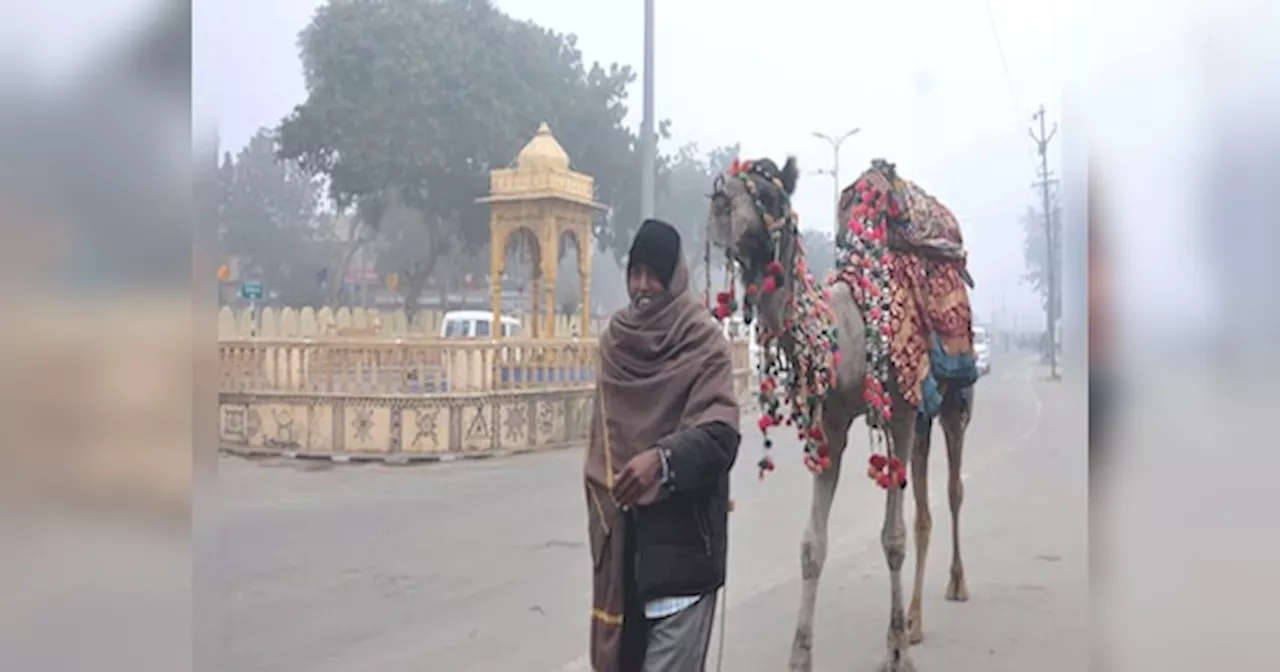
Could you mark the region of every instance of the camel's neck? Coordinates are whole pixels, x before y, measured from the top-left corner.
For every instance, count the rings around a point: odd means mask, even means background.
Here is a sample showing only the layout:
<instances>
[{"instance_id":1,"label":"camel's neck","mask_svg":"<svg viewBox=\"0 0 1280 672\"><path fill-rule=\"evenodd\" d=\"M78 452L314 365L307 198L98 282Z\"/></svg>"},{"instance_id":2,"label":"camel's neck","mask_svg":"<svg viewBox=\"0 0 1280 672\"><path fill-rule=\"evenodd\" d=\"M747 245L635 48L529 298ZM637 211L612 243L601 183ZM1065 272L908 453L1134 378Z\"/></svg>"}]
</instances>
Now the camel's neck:
<instances>
[{"instance_id":1,"label":"camel's neck","mask_svg":"<svg viewBox=\"0 0 1280 672\"><path fill-rule=\"evenodd\" d=\"M795 346L796 341L788 328L794 319L790 314L792 291L789 282L786 291L780 290L762 299L759 307L758 316L759 326L771 341L777 345L778 351L786 362L794 362L796 357Z\"/></svg>"},{"instance_id":2,"label":"camel's neck","mask_svg":"<svg viewBox=\"0 0 1280 672\"><path fill-rule=\"evenodd\" d=\"M786 281L775 292L761 296L758 308L758 317L761 327L774 338L787 356L791 358L794 341L790 336L788 328L798 316L793 315L793 296L798 287L799 280L793 275L796 264L796 247L789 237L784 237L779 257L788 275Z\"/></svg>"},{"instance_id":3,"label":"camel's neck","mask_svg":"<svg viewBox=\"0 0 1280 672\"><path fill-rule=\"evenodd\" d=\"M785 288L768 295L762 296L758 308L758 317L760 324L767 332L776 336L784 335L790 316L790 308L793 282L788 282Z\"/></svg>"}]
</instances>

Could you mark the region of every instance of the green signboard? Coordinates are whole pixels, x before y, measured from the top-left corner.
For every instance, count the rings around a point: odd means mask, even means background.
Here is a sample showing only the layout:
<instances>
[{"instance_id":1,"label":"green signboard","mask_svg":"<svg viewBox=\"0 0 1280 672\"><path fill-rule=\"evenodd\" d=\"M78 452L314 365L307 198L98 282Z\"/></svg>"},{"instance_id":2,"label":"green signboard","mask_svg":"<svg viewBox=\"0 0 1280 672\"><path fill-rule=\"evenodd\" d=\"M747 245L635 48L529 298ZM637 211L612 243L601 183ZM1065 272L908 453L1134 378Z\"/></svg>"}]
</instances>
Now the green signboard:
<instances>
[{"instance_id":1,"label":"green signboard","mask_svg":"<svg viewBox=\"0 0 1280 672\"><path fill-rule=\"evenodd\" d=\"M263 284L259 281L247 280L241 283L240 290L240 297L247 300L262 300L264 293Z\"/></svg>"}]
</instances>

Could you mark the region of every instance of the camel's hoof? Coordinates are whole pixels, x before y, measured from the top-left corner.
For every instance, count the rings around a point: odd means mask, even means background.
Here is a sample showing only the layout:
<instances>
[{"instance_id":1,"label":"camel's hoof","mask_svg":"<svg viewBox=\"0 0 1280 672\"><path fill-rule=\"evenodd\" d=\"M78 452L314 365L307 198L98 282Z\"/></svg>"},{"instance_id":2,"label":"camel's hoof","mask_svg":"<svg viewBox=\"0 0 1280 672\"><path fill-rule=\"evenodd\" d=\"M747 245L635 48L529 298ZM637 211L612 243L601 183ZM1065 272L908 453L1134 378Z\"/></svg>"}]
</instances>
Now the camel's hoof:
<instances>
[{"instance_id":1,"label":"camel's hoof","mask_svg":"<svg viewBox=\"0 0 1280 672\"><path fill-rule=\"evenodd\" d=\"M812 664L811 653L807 651L797 651L793 650L789 661L788 668L788 672L812 672Z\"/></svg>"},{"instance_id":2,"label":"camel's hoof","mask_svg":"<svg viewBox=\"0 0 1280 672\"><path fill-rule=\"evenodd\" d=\"M788 668L789 672L812 672L812 635L802 630L796 633L791 651Z\"/></svg>"},{"instance_id":3,"label":"camel's hoof","mask_svg":"<svg viewBox=\"0 0 1280 672\"><path fill-rule=\"evenodd\" d=\"M946 600L957 602L965 602L969 600L969 591L965 579L961 576L953 575L948 584L945 595Z\"/></svg>"},{"instance_id":4,"label":"camel's hoof","mask_svg":"<svg viewBox=\"0 0 1280 672\"><path fill-rule=\"evenodd\" d=\"M919 621L910 621L908 624L908 640L910 644L915 645L920 643L923 641L924 637L922 626Z\"/></svg>"},{"instance_id":5,"label":"camel's hoof","mask_svg":"<svg viewBox=\"0 0 1280 672\"><path fill-rule=\"evenodd\" d=\"M877 668L878 672L918 672L914 663L908 656L906 650L898 652L890 651L887 655L886 659Z\"/></svg>"}]
</instances>

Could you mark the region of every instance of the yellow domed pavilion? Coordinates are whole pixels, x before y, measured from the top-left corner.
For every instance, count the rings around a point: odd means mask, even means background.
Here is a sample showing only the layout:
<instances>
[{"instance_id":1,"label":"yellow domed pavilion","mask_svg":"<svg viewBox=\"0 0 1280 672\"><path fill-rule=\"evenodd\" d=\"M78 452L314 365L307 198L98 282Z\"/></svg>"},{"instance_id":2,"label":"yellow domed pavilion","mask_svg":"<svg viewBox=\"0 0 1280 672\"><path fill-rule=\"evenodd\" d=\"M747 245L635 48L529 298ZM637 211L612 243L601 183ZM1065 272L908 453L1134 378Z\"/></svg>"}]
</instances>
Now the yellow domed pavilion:
<instances>
[{"instance_id":1,"label":"yellow domed pavilion","mask_svg":"<svg viewBox=\"0 0 1280 672\"><path fill-rule=\"evenodd\" d=\"M492 169L490 195L476 200L491 205L491 288L493 324L500 324L502 297L501 280L505 270L508 244L515 238L524 237L535 251L532 322L527 333L536 338L554 338L556 282L562 238L569 237L574 241L578 254L578 270L581 281L581 309L582 337L587 336L590 319L590 282L594 216L606 207L594 201L594 181L592 177L572 170L569 156L553 135L548 124L542 121L533 137L516 156L515 168Z\"/></svg>"}]
</instances>

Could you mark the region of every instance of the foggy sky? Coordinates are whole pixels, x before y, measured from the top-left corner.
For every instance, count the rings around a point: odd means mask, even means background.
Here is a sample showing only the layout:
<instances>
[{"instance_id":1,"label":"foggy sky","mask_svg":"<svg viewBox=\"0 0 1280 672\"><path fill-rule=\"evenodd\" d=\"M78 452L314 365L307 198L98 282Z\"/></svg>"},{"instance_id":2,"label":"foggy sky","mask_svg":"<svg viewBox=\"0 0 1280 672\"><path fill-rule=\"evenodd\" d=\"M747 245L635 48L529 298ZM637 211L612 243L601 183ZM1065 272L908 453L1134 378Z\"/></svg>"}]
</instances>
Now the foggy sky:
<instances>
[{"instance_id":1,"label":"foggy sky","mask_svg":"<svg viewBox=\"0 0 1280 672\"><path fill-rule=\"evenodd\" d=\"M794 201L804 227L831 227L831 178L810 172L831 167L831 150L810 132L838 135L855 126L863 131L843 145L840 182L848 184L873 157L885 157L955 211L963 226L977 288L972 297L980 321L990 321L1003 306L1009 323L1041 324L1039 299L1020 281L1024 271L1020 214L1038 197L1030 188L1037 159L1027 129L1036 106L1045 103L1050 119L1058 119L1062 81L1060 34L1070 8L1068 1L992 0L991 7L1009 69L1006 80L983 3L948 0L911 0L895 3L836 3L796 0L784 7L762 0L702 0L693 4L658 1L656 24L656 106L659 117L673 119L673 137L664 150L692 141L706 148L741 141L745 156L798 156L804 174ZM261 126L274 124L305 97L295 39L322 0L222 0L198 5L194 24L197 123L214 120L224 149L237 149ZM504 11L577 36L586 59L641 65L643 4L638 1L498 0ZM631 124L639 124L639 85L633 87ZM1057 163L1056 144L1050 151L1051 167Z\"/></svg>"}]
</instances>

